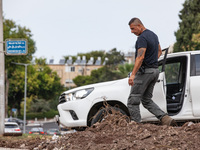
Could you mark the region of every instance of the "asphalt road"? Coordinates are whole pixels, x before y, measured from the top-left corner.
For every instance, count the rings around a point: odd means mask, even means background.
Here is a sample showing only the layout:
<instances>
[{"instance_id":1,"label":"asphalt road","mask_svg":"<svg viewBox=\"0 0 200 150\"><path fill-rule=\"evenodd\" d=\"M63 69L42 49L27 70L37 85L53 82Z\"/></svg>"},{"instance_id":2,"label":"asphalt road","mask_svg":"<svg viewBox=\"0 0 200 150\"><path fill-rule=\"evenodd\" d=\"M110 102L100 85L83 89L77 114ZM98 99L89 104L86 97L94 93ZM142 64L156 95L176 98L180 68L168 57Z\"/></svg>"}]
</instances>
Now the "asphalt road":
<instances>
[{"instance_id":1,"label":"asphalt road","mask_svg":"<svg viewBox=\"0 0 200 150\"><path fill-rule=\"evenodd\" d=\"M26 126L26 133L30 133L28 132L32 129L30 128L37 127L42 127L43 128L45 132L50 129L55 128L55 129L59 129L58 125L56 124L58 123L52 122L47 122L42 124L44 125L42 126L37 126L33 125L31 126ZM23 133L23 127L20 127L22 130Z\"/></svg>"}]
</instances>

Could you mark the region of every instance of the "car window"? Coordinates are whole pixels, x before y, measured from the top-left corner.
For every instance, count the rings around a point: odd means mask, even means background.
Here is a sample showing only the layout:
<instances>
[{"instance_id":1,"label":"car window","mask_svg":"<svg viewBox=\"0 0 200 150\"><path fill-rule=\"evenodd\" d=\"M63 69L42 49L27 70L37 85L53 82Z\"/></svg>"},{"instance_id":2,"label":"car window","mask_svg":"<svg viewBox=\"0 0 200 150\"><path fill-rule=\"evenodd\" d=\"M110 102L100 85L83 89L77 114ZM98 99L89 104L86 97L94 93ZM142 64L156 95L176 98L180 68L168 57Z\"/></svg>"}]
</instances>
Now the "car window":
<instances>
[{"instance_id":1,"label":"car window","mask_svg":"<svg viewBox=\"0 0 200 150\"><path fill-rule=\"evenodd\" d=\"M196 75L200 75L200 55L195 55L196 69Z\"/></svg>"},{"instance_id":2,"label":"car window","mask_svg":"<svg viewBox=\"0 0 200 150\"><path fill-rule=\"evenodd\" d=\"M31 131L43 131L43 129L41 128L32 128Z\"/></svg>"},{"instance_id":3,"label":"car window","mask_svg":"<svg viewBox=\"0 0 200 150\"><path fill-rule=\"evenodd\" d=\"M170 83L168 84L173 83L179 83L179 76L180 62L176 62L174 63L166 64L165 67L166 81L167 84Z\"/></svg>"},{"instance_id":4,"label":"car window","mask_svg":"<svg viewBox=\"0 0 200 150\"><path fill-rule=\"evenodd\" d=\"M190 71L190 75L193 76L200 76L200 54L195 54L191 55L191 64L190 69L191 67Z\"/></svg>"},{"instance_id":5,"label":"car window","mask_svg":"<svg viewBox=\"0 0 200 150\"><path fill-rule=\"evenodd\" d=\"M18 128L18 126L14 124L7 124L6 123L5 128Z\"/></svg>"}]
</instances>

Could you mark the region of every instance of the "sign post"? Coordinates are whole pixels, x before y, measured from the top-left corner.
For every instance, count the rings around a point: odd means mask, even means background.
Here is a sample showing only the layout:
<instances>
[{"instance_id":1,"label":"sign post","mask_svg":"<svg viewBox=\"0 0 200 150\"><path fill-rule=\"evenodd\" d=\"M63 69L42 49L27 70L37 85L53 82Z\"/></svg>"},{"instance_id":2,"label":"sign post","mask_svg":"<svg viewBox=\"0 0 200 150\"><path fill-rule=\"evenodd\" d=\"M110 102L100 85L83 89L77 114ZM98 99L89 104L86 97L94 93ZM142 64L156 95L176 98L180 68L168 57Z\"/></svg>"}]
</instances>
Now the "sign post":
<instances>
[{"instance_id":1,"label":"sign post","mask_svg":"<svg viewBox=\"0 0 200 150\"><path fill-rule=\"evenodd\" d=\"M27 89L27 66L30 64L18 63L12 62L12 63L17 65L21 65L25 66L25 78L24 93L24 119L23 122L24 120L24 125L23 132L25 135L26 131L26 103Z\"/></svg>"}]
</instances>

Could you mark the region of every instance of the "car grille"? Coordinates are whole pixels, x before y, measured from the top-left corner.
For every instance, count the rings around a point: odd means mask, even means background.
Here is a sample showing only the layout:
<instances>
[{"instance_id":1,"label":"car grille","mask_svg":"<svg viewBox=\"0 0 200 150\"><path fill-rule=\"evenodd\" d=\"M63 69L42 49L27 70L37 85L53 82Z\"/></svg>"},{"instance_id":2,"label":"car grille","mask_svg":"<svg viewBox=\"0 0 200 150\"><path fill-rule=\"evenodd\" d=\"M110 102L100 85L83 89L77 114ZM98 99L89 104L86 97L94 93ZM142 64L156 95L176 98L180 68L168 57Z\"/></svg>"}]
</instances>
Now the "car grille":
<instances>
[{"instance_id":1,"label":"car grille","mask_svg":"<svg viewBox=\"0 0 200 150\"><path fill-rule=\"evenodd\" d=\"M61 104L65 102L66 102L65 95L65 93L61 94L61 96L59 98L59 104Z\"/></svg>"}]
</instances>

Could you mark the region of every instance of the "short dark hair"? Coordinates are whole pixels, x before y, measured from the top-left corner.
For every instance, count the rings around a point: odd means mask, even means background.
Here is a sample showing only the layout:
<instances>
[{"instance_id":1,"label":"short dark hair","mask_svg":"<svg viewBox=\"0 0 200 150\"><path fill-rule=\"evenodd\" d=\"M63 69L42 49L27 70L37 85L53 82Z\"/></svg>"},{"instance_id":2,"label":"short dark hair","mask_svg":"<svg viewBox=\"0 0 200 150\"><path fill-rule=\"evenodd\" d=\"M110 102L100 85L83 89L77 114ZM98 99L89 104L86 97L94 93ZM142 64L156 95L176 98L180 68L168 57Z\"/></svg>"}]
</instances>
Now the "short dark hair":
<instances>
[{"instance_id":1,"label":"short dark hair","mask_svg":"<svg viewBox=\"0 0 200 150\"><path fill-rule=\"evenodd\" d=\"M136 18L132 18L129 22L128 25L131 25L133 23L139 24L143 25L143 24L140 19L135 17Z\"/></svg>"}]
</instances>

